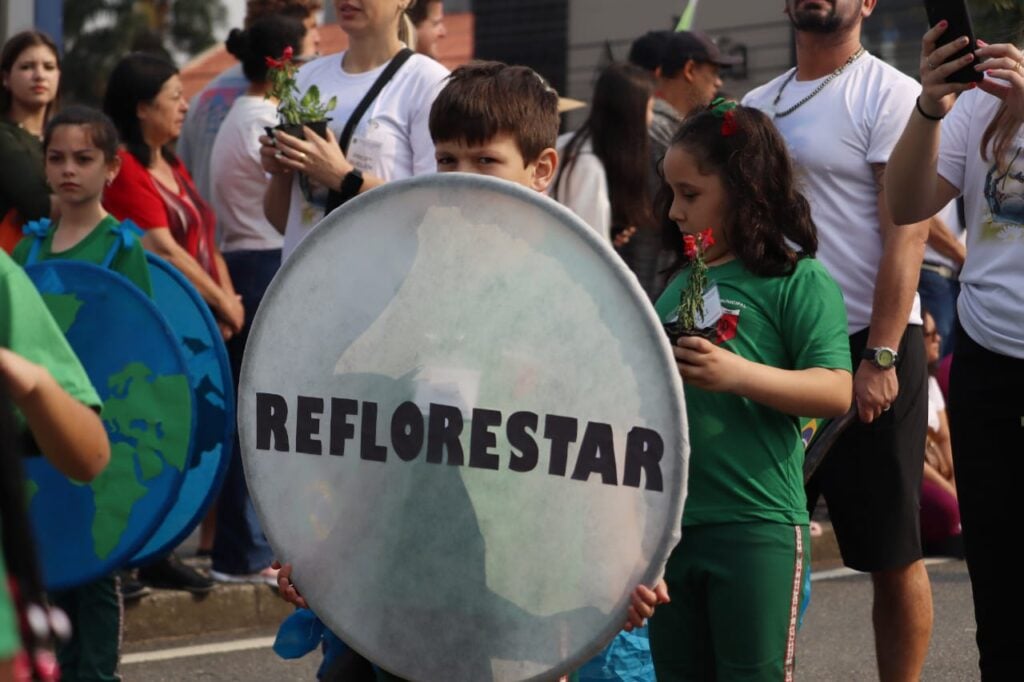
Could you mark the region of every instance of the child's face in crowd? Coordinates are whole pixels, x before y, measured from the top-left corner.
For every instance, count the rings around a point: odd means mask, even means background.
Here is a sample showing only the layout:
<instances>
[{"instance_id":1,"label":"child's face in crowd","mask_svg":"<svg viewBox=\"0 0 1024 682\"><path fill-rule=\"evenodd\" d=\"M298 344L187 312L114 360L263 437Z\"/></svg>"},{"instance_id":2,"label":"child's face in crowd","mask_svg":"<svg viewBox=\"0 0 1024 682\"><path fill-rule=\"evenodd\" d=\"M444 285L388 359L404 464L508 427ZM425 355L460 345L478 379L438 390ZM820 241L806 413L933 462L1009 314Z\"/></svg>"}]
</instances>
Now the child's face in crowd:
<instances>
[{"instance_id":1,"label":"child's face in crowd","mask_svg":"<svg viewBox=\"0 0 1024 682\"><path fill-rule=\"evenodd\" d=\"M706 261L711 262L729 253L725 230L729 215L727 208L728 195L718 174L702 174L695 158L679 145L673 145L666 154L663 166L665 178L674 195L668 217L676 223L682 234L695 235L710 227L716 244L706 252Z\"/></svg>"},{"instance_id":2,"label":"child's face in crowd","mask_svg":"<svg viewBox=\"0 0 1024 682\"><path fill-rule=\"evenodd\" d=\"M557 153L552 149L545 149L534 163L526 164L514 137L506 133L501 133L482 144L472 145L463 140L435 141L435 155L438 172L460 172L487 175L507 180L539 192L545 191L552 180L557 163Z\"/></svg>"},{"instance_id":3,"label":"child's face in crowd","mask_svg":"<svg viewBox=\"0 0 1024 682\"><path fill-rule=\"evenodd\" d=\"M103 152L93 142L89 127L78 125L61 125L52 132L49 146L46 150L45 167L47 181L61 202L77 204L98 200L106 184L116 176L119 166L119 158L106 159Z\"/></svg>"}]
</instances>

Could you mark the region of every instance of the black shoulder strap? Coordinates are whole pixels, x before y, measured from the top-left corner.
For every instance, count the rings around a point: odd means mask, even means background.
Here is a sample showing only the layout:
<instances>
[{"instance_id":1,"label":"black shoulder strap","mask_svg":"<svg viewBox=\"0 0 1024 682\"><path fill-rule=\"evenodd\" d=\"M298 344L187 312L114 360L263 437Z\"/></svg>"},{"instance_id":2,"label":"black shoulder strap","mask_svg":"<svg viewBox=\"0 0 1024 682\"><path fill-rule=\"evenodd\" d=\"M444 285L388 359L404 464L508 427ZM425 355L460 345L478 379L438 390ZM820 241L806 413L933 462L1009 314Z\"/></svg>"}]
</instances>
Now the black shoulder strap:
<instances>
[{"instance_id":1,"label":"black shoulder strap","mask_svg":"<svg viewBox=\"0 0 1024 682\"><path fill-rule=\"evenodd\" d=\"M348 152L349 146L356 127L363 116L382 90L409 58L414 54L410 48L404 48L395 55L358 104L349 118L339 140L339 145L344 153ZM343 203L338 188L332 188L327 199L326 212L328 214Z\"/></svg>"}]
</instances>

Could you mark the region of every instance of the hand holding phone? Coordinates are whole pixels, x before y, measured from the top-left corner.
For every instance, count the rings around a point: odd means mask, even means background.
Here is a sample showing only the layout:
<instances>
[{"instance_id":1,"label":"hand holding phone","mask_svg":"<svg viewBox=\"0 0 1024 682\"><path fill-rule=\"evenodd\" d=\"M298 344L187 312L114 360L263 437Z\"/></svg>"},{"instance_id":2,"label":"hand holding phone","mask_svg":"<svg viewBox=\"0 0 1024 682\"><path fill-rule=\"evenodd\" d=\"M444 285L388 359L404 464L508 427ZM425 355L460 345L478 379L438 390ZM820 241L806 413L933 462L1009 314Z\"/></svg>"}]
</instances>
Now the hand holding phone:
<instances>
[{"instance_id":1,"label":"hand holding phone","mask_svg":"<svg viewBox=\"0 0 1024 682\"><path fill-rule=\"evenodd\" d=\"M965 0L923 0L928 17L929 26L933 27L943 20L948 23L946 30L938 39L935 47L942 47L964 36L968 37L968 44L946 61L954 61L968 54L973 54L978 47L972 24ZM973 61L957 70L946 78L947 82L964 83L979 82L983 80L983 74L975 69ZM937 63L932 67L938 67Z\"/></svg>"}]
</instances>

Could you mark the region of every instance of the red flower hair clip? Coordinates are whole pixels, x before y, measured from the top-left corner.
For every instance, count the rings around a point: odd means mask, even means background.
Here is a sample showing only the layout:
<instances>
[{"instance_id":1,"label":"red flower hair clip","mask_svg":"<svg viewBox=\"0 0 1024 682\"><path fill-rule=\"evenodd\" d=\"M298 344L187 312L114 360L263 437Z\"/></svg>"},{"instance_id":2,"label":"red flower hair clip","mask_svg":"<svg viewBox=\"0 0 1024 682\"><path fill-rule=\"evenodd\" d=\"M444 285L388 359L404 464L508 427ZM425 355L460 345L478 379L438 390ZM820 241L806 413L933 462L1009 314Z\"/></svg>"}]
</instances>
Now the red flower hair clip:
<instances>
[{"instance_id":1,"label":"red flower hair clip","mask_svg":"<svg viewBox=\"0 0 1024 682\"><path fill-rule=\"evenodd\" d=\"M709 106L710 110L714 116L722 119L721 131L722 137L729 137L736 133L739 129L734 110L738 106L736 102L722 98L716 98Z\"/></svg>"}]
</instances>

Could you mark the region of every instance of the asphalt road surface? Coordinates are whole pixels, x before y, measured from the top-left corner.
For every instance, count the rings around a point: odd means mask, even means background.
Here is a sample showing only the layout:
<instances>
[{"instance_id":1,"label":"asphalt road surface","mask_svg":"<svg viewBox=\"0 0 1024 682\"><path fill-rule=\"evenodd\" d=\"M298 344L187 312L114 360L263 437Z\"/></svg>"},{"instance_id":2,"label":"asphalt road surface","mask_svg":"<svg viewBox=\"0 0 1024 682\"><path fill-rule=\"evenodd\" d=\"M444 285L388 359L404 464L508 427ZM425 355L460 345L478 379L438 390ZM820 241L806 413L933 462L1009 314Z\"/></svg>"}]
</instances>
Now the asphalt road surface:
<instances>
[{"instance_id":1,"label":"asphalt road surface","mask_svg":"<svg viewBox=\"0 0 1024 682\"><path fill-rule=\"evenodd\" d=\"M270 682L314 680L320 657L317 652L297 661L282 661L268 648L274 632L256 631L199 640L145 643L128 649L121 669L125 682ZM817 571L813 585L811 605L798 641L798 678L804 680L877 681L871 625L871 588L869 576L841 571ZM947 561L929 564L935 606L935 626L923 679L927 682L979 680L974 634L973 610L966 568L962 561Z\"/></svg>"}]
</instances>

